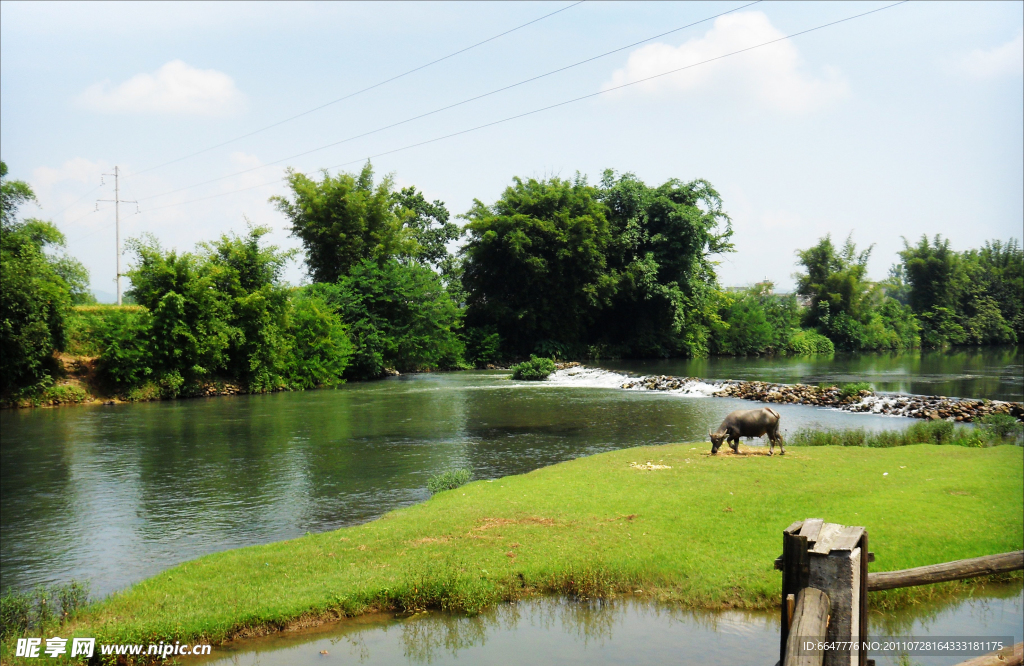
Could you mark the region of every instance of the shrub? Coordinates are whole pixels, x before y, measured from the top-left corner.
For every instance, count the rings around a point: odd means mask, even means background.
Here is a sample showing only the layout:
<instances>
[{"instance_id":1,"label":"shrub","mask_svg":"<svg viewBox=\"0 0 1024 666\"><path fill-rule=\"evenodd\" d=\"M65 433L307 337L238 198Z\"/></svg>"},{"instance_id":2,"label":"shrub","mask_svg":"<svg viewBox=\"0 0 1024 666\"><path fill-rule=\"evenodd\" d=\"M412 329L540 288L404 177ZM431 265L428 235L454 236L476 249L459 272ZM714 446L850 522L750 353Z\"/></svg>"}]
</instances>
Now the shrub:
<instances>
[{"instance_id":1,"label":"shrub","mask_svg":"<svg viewBox=\"0 0 1024 666\"><path fill-rule=\"evenodd\" d=\"M486 326L481 328L475 327L465 329L463 335L465 347L465 359L476 367L483 367L490 363L500 363L501 338L493 326Z\"/></svg>"},{"instance_id":2,"label":"shrub","mask_svg":"<svg viewBox=\"0 0 1024 666\"><path fill-rule=\"evenodd\" d=\"M5 637L23 634L30 626L32 610L32 594L8 590L0 599L0 637Z\"/></svg>"},{"instance_id":3,"label":"shrub","mask_svg":"<svg viewBox=\"0 0 1024 666\"><path fill-rule=\"evenodd\" d=\"M789 340L786 346L787 351L792 354L801 355L812 355L821 354L830 355L835 353L835 347L831 340L825 336L812 330L800 330L793 335Z\"/></svg>"},{"instance_id":4,"label":"shrub","mask_svg":"<svg viewBox=\"0 0 1024 666\"><path fill-rule=\"evenodd\" d=\"M953 422L942 420L936 421L919 421L904 430L894 430L875 432L869 432L859 429L828 429L824 430L804 429L798 431L788 438L788 443L794 446L859 446L875 448L885 448L918 444L954 445L972 447L991 446L1004 443L1001 438L984 429L967 426L956 426Z\"/></svg>"},{"instance_id":5,"label":"shrub","mask_svg":"<svg viewBox=\"0 0 1024 666\"><path fill-rule=\"evenodd\" d=\"M62 621L73 618L78 611L88 602L89 592L89 584L73 580L70 583L55 587L55 595L60 605L60 615Z\"/></svg>"},{"instance_id":6,"label":"shrub","mask_svg":"<svg viewBox=\"0 0 1024 666\"><path fill-rule=\"evenodd\" d=\"M122 309L112 310L96 321L94 330L100 352L99 370L103 378L119 389L125 389L139 385L152 374L149 340L152 334L152 318L147 310L139 307L132 310Z\"/></svg>"},{"instance_id":7,"label":"shrub","mask_svg":"<svg viewBox=\"0 0 1024 666\"><path fill-rule=\"evenodd\" d=\"M552 359L531 355L530 360L512 366L512 378L518 380L526 380L537 381L545 379L557 369Z\"/></svg>"},{"instance_id":8,"label":"shrub","mask_svg":"<svg viewBox=\"0 0 1024 666\"><path fill-rule=\"evenodd\" d=\"M857 382L855 383L846 383L841 385L841 395L845 398L858 396L860 392L865 390L870 391L872 386L866 382Z\"/></svg>"},{"instance_id":9,"label":"shrub","mask_svg":"<svg viewBox=\"0 0 1024 666\"><path fill-rule=\"evenodd\" d=\"M460 469L448 470L441 474L432 477L428 480L427 487L428 491L433 495L443 491L455 489L469 482L472 478L472 473L469 469L459 468Z\"/></svg>"},{"instance_id":10,"label":"shrub","mask_svg":"<svg viewBox=\"0 0 1024 666\"><path fill-rule=\"evenodd\" d=\"M390 367L406 373L437 369L460 369L464 367L462 340L459 335L462 313L449 297L441 278L429 268L392 259L381 263L370 260L360 261L336 284L315 284L305 289L329 303L346 326L354 351L344 375L350 379L382 378Z\"/></svg>"},{"instance_id":11,"label":"shrub","mask_svg":"<svg viewBox=\"0 0 1024 666\"><path fill-rule=\"evenodd\" d=\"M311 388L319 386L334 386L344 382L343 376L353 352L353 348L340 317L325 300L311 292L301 293L295 298L291 322L292 352L287 371L288 381L293 388Z\"/></svg>"},{"instance_id":12,"label":"shrub","mask_svg":"<svg viewBox=\"0 0 1024 666\"><path fill-rule=\"evenodd\" d=\"M1024 436L1024 424L1009 414L992 414L982 417L979 421L979 428L990 434L992 438L1000 440L1012 439L1016 442L1020 442Z\"/></svg>"},{"instance_id":13,"label":"shrub","mask_svg":"<svg viewBox=\"0 0 1024 666\"><path fill-rule=\"evenodd\" d=\"M31 629L38 631L44 630L71 618L88 602L89 584L73 580L69 583L47 587L39 586L31 591L21 592L10 590L0 598L0 637L5 638L21 635Z\"/></svg>"},{"instance_id":14,"label":"shrub","mask_svg":"<svg viewBox=\"0 0 1024 666\"><path fill-rule=\"evenodd\" d=\"M72 404L84 402L88 398L88 394L82 387L72 384L63 384L50 387L43 393L43 402L51 404Z\"/></svg>"}]
</instances>

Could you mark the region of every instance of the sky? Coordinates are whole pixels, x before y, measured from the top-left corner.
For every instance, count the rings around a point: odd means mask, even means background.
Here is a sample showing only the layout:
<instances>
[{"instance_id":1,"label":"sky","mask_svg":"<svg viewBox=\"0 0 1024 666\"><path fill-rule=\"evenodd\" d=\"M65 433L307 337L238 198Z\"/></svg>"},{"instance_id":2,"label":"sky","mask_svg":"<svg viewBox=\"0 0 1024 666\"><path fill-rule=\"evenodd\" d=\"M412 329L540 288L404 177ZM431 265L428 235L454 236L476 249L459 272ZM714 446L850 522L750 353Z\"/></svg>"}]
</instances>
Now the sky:
<instances>
[{"instance_id":1,"label":"sky","mask_svg":"<svg viewBox=\"0 0 1024 666\"><path fill-rule=\"evenodd\" d=\"M475 199L492 204L515 178L573 177L577 171L596 183L605 169L634 173L650 185L704 178L716 188L733 223L735 252L717 257L723 286L747 285L768 278L783 292L793 289L797 252L827 234L840 242L851 234L859 249L873 245L868 275L883 280L906 240L940 234L962 251L993 239L1021 238L1024 225L1024 2L788 3L746 2L299 3L114 3L0 2L0 154L14 178L30 183L39 200L21 213L52 221L67 235L67 251L84 263L101 298L115 292L114 204L113 168L120 170L121 208L122 239L153 233L163 246L184 251L229 232L244 233L248 224L271 226L270 242L287 249L300 246L269 197L286 193L285 168L313 174L322 169L355 171L370 157L376 174L443 201L454 216L466 212ZM580 65L418 119L412 118L589 59ZM300 259L287 267L285 279L299 285L306 273Z\"/></svg>"}]
</instances>

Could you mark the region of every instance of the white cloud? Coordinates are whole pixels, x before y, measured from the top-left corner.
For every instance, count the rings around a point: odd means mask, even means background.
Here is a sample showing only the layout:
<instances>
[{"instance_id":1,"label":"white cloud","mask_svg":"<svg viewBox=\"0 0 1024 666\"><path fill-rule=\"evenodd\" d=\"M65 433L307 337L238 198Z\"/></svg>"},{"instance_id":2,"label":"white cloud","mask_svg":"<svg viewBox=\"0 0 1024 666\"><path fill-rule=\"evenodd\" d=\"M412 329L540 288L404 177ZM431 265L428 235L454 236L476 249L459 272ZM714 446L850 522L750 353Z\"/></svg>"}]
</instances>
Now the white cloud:
<instances>
[{"instance_id":1,"label":"white cloud","mask_svg":"<svg viewBox=\"0 0 1024 666\"><path fill-rule=\"evenodd\" d=\"M1018 75L1024 72L1024 29L1017 33L1015 38L1000 46L987 50L977 49L962 58L958 65L959 70L971 76L978 78L992 78L1003 75Z\"/></svg>"},{"instance_id":2,"label":"white cloud","mask_svg":"<svg viewBox=\"0 0 1024 666\"><path fill-rule=\"evenodd\" d=\"M831 103L848 95L848 86L844 78L833 68L824 68L820 78L807 74L798 50L791 41L786 40L642 83L635 86L647 92L676 91L706 95L711 91L736 94L753 99L773 109L791 112L807 112ZM720 17L703 37L692 39L677 47L659 43L644 46L631 53L625 66L614 71L610 81L603 85L606 89L697 63L783 37L762 12L743 12Z\"/></svg>"},{"instance_id":3,"label":"white cloud","mask_svg":"<svg viewBox=\"0 0 1024 666\"><path fill-rule=\"evenodd\" d=\"M81 157L65 161L63 165L57 168L44 166L33 169L32 185L38 194L47 192L56 184L70 181L99 185L101 175L105 170L109 170L106 165L99 162L93 162Z\"/></svg>"},{"instance_id":4,"label":"white cloud","mask_svg":"<svg viewBox=\"0 0 1024 666\"><path fill-rule=\"evenodd\" d=\"M115 86L109 80L89 86L77 99L81 105L92 110L107 113L150 113L204 115L229 115L241 110L245 104L245 97L236 87L231 77L219 71L196 69L178 59L164 65L153 74L145 73L139 74Z\"/></svg>"}]
</instances>

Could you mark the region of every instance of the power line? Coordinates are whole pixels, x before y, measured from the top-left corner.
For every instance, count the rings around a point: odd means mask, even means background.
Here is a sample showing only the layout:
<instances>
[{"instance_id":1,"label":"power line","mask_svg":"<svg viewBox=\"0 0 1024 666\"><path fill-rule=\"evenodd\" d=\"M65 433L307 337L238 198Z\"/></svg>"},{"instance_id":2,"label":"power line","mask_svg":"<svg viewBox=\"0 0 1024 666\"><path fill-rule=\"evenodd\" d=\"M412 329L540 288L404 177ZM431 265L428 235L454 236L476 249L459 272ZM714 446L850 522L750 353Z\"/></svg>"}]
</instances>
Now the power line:
<instances>
[{"instance_id":1,"label":"power line","mask_svg":"<svg viewBox=\"0 0 1024 666\"><path fill-rule=\"evenodd\" d=\"M281 125L364 93L458 55L572 8L586 1L579 0L572 4L491 37L432 61L414 68L392 77L311 109L245 134L236 137L182 157L130 174L132 176L141 174L191 158Z\"/></svg>"},{"instance_id":2,"label":"power line","mask_svg":"<svg viewBox=\"0 0 1024 666\"><path fill-rule=\"evenodd\" d=\"M63 209L58 212L54 214L54 217L58 216L66 212L100 188L104 186L104 184L102 181L101 184L96 186L84 194Z\"/></svg>"},{"instance_id":3,"label":"power line","mask_svg":"<svg viewBox=\"0 0 1024 666\"><path fill-rule=\"evenodd\" d=\"M763 0L755 0L744 5L652 36L550 71L445 106L334 142L264 164L162 193L143 197L142 200L148 200L187 190L266 168L377 133L478 100L482 99L579 66L665 36L746 8L761 2Z\"/></svg>"},{"instance_id":4,"label":"power line","mask_svg":"<svg viewBox=\"0 0 1024 666\"><path fill-rule=\"evenodd\" d=\"M97 207L97 208L69 222L68 224L73 224L85 218L100 212L104 212L111 209L107 208L101 208ZM99 229L88 232L68 242L69 245L75 243L96 233L99 231L104 230L114 225L112 224Z\"/></svg>"},{"instance_id":5,"label":"power line","mask_svg":"<svg viewBox=\"0 0 1024 666\"><path fill-rule=\"evenodd\" d=\"M327 167L331 169L343 167L462 135L560 107L676 73L796 37L892 8L905 3L910 0L901 0L890 5L821 25L695 63L599 91L560 102L452 133ZM270 185L281 182L279 177L276 180L240 189L182 202L149 208L148 210L156 210L189 204Z\"/></svg>"}]
</instances>

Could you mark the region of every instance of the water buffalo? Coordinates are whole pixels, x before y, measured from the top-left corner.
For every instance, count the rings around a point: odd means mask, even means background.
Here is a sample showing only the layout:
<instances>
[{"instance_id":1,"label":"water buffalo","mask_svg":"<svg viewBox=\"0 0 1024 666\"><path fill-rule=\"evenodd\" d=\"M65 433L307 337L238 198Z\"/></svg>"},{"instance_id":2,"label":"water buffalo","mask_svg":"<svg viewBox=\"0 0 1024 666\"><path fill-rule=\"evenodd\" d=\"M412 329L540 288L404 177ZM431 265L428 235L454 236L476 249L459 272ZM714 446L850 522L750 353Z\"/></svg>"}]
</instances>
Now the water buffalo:
<instances>
[{"instance_id":1,"label":"water buffalo","mask_svg":"<svg viewBox=\"0 0 1024 666\"><path fill-rule=\"evenodd\" d=\"M780 415L773 409L766 407L761 409L743 410L738 410L731 413L724 419L717 431L713 433L709 430L709 434L712 444L711 454L716 455L723 441L727 441L734 452L738 453L739 439L743 437L760 437L765 434L769 436L770 444L769 455L773 455L774 444L779 443L781 455L785 453L779 427Z\"/></svg>"}]
</instances>

